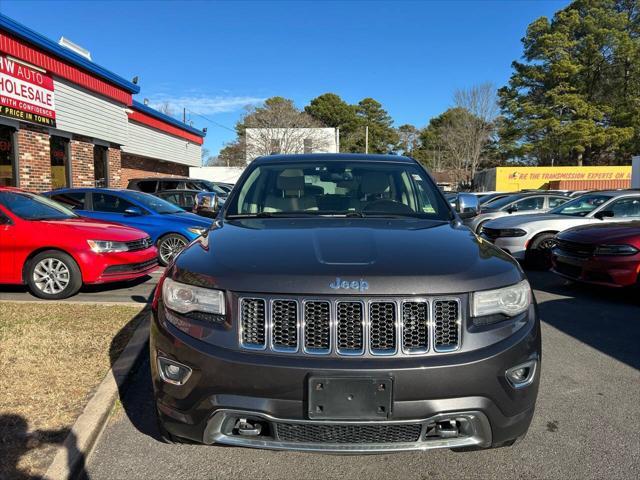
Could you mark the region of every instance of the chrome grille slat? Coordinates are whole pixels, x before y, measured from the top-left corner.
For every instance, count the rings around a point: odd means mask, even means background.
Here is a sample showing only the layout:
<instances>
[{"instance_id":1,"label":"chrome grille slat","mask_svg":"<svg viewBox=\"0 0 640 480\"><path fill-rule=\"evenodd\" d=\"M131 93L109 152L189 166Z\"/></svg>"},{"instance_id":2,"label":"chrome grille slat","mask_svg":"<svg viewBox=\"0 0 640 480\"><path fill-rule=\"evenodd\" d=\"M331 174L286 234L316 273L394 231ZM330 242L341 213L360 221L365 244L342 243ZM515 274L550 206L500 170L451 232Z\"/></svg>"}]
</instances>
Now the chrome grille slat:
<instances>
[{"instance_id":1,"label":"chrome grille slat","mask_svg":"<svg viewBox=\"0 0 640 480\"><path fill-rule=\"evenodd\" d=\"M427 301L405 301L402 305L402 334L403 350L407 353L426 353L429 349L429 305Z\"/></svg>"},{"instance_id":2,"label":"chrome grille slat","mask_svg":"<svg viewBox=\"0 0 640 480\"><path fill-rule=\"evenodd\" d=\"M253 298L243 298L240 303L241 319L240 325L241 329L241 341L243 348L264 349L266 346L266 319L265 317L266 303L265 299Z\"/></svg>"},{"instance_id":3,"label":"chrome grille slat","mask_svg":"<svg viewBox=\"0 0 640 480\"><path fill-rule=\"evenodd\" d=\"M369 303L369 347L372 354L394 354L396 351L396 331L397 327L396 314L396 306L395 302L386 301L380 302L375 301Z\"/></svg>"},{"instance_id":4,"label":"chrome grille slat","mask_svg":"<svg viewBox=\"0 0 640 480\"><path fill-rule=\"evenodd\" d=\"M460 317L460 303L458 299L452 298L448 299L438 299L433 302L433 333L434 337L433 342L435 351L440 352L446 352L458 350L460 342L460 328L461 324Z\"/></svg>"},{"instance_id":5,"label":"chrome grille slat","mask_svg":"<svg viewBox=\"0 0 640 480\"><path fill-rule=\"evenodd\" d=\"M359 298L341 297L328 299L320 297L310 298L299 296L281 298L270 295L252 295L239 295L238 303L239 325L238 332L240 346L248 349L335 356L443 354L458 351L461 345L463 307L459 297Z\"/></svg>"},{"instance_id":6,"label":"chrome grille slat","mask_svg":"<svg viewBox=\"0 0 640 480\"><path fill-rule=\"evenodd\" d=\"M271 326L270 330L271 334L271 346L274 351L296 351L298 346L298 305L296 300L271 300L270 314Z\"/></svg>"},{"instance_id":7,"label":"chrome grille slat","mask_svg":"<svg viewBox=\"0 0 640 480\"><path fill-rule=\"evenodd\" d=\"M340 354L347 355L356 355L364 353L364 303L357 301L339 301L337 304L336 322L337 320L337 333L336 337L337 345L337 350Z\"/></svg>"},{"instance_id":8,"label":"chrome grille slat","mask_svg":"<svg viewBox=\"0 0 640 480\"><path fill-rule=\"evenodd\" d=\"M309 353L329 353L331 349L331 304L327 301L304 301L303 333L304 341L304 350Z\"/></svg>"}]
</instances>

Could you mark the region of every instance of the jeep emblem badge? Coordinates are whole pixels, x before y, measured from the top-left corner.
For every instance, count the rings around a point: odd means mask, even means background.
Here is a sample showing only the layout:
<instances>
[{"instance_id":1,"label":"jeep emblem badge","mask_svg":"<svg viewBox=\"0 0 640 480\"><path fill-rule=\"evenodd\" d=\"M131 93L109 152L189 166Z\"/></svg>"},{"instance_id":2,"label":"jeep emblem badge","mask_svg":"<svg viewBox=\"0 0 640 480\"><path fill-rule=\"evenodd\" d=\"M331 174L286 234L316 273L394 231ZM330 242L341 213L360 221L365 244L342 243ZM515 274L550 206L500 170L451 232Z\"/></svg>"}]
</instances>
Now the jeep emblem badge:
<instances>
[{"instance_id":1,"label":"jeep emblem badge","mask_svg":"<svg viewBox=\"0 0 640 480\"><path fill-rule=\"evenodd\" d=\"M366 291L369 287L368 282L362 279L358 280L354 280L350 281L341 279L340 277L336 277L335 281L329 284L329 287L335 290L341 290L339 289L349 290L356 290L362 292Z\"/></svg>"}]
</instances>

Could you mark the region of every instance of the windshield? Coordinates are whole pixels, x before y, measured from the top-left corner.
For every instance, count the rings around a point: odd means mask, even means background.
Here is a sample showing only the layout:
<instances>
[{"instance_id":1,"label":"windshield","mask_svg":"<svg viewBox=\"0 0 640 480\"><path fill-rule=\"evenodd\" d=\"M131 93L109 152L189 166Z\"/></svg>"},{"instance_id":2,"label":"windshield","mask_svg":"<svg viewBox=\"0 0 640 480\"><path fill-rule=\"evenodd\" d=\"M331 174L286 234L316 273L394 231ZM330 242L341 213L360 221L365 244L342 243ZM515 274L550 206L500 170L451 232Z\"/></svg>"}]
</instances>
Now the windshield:
<instances>
[{"instance_id":1,"label":"windshield","mask_svg":"<svg viewBox=\"0 0 640 480\"><path fill-rule=\"evenodd\" d=\"M549 211L549 213L563 215L584 217L603 204L612 198L611 196L599 194L587 194L563 204Z\"/></svg>"},{"instance_id":2,"label":"windshield","mask_svg":"<svg viewBox=\"0 0 640 480\"><path fill-rule=\"evenodd\" d=\"M198 181L198 183L207 191L215 193L222 196L226 196L228 192L215 184L209 181L203 181ZM192 188L195 189L202 189L200 188ZM189 185L189 182L186 184ZM191 188L193 187L189 187L187 188Z\"/></svg>"},{"instance_id":3,"label":"windshield","mask_svg":"<svg viewBox=\"0 0 640 480\"><path fill-rule=\"evenodd\" d=\"M137 191L127 190L127 194L146 208L160 214L167 214L184 212L184 210L169 202L153 195Z\"/></svg>"},{"instance_id":4,"label":"windshield","mask_svg":"<svg viewBox=\"0 0 640 480\"><path fill-rule=\"evenodd\" d=\"M418 166L411 164L371 162L340 162L319 160L300 164L284 163L258 166L251 170L242 184L236 186L237 192L226 213L226 218L260 216L351 216L355 217L384 216L397 216L449 220L451 211L436 187Z\"/></svg>"},{"instance_id":5,"label":"windshield","mask_svg":"<svg viewBox=\"0 0 640 480\"><path fill-rule=\"evenodd\" d=\"M78 216L70 210L59 204L47 198L24 192L5 191L0 193L0 203L15 215L26 220L48 220L77 218Z\"/></svg>"},{"instance_id":6,"label":"windshield","mask_svg":"<svg viewBox=\"0 0 640 480\"><path fill-rule=\"evenodd\" d=\"M501 197L495 200L491 201L484 205L483 210L499 210L515 201L523 197L520 195L508 195L510 196Z\"/></svg>"}]
</instances>

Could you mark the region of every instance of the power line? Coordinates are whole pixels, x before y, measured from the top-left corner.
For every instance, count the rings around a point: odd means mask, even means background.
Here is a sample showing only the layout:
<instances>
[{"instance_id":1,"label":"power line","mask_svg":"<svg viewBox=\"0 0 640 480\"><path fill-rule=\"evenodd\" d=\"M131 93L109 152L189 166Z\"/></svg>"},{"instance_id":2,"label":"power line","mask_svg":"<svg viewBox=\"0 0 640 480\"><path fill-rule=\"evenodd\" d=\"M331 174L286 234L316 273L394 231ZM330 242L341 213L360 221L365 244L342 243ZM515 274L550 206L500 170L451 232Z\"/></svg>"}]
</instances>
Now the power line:
<instances>
[{"instance_id":1,"label":"power line","mask_svg":"<svg viewBox=\"0 0 640 480\"><path fill-rule=\"evenodd\" d=\"M197 113L187 109L185 109L186 112L187 110L190 114L198 116L211 123L219 127L233 132L236 133L236 130L219 123L209 118L204 115Z\"/></svg>"}]
</instances>

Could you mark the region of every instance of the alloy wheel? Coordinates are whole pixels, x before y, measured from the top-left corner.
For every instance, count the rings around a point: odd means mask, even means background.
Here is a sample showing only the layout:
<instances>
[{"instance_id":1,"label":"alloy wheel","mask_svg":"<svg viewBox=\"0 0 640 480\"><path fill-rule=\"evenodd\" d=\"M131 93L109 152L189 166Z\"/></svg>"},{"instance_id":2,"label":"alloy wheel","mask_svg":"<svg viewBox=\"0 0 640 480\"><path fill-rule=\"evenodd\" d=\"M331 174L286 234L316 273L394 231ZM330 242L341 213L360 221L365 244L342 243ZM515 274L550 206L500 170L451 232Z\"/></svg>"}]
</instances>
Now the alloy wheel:
<instances>
[{"instance_id":1,"label":"alloy wheel","mask_svg":"<svg viewBox=\"0 0 640 480\"><path fill-rule=\"evenodd\" d=\"M175 236L171 236L162 241L159 247L159 251L160 257L163 263L167 264L187 245L186 241L179 237Z\"/></svg>"},{"instance_id":2,"label":"alloy wheel","mask_svg":"<svg viewBox=\"0 0 640 480\"><path fill-rule=\"evenodd\" d=\"M70 280L70 271L67 265L59 259L53 258L45 258L36 265L33 272L33 280L36 287L41 291L47 294L57 294L65 290L69 284Z\"/></svg>"}]
</instances>

